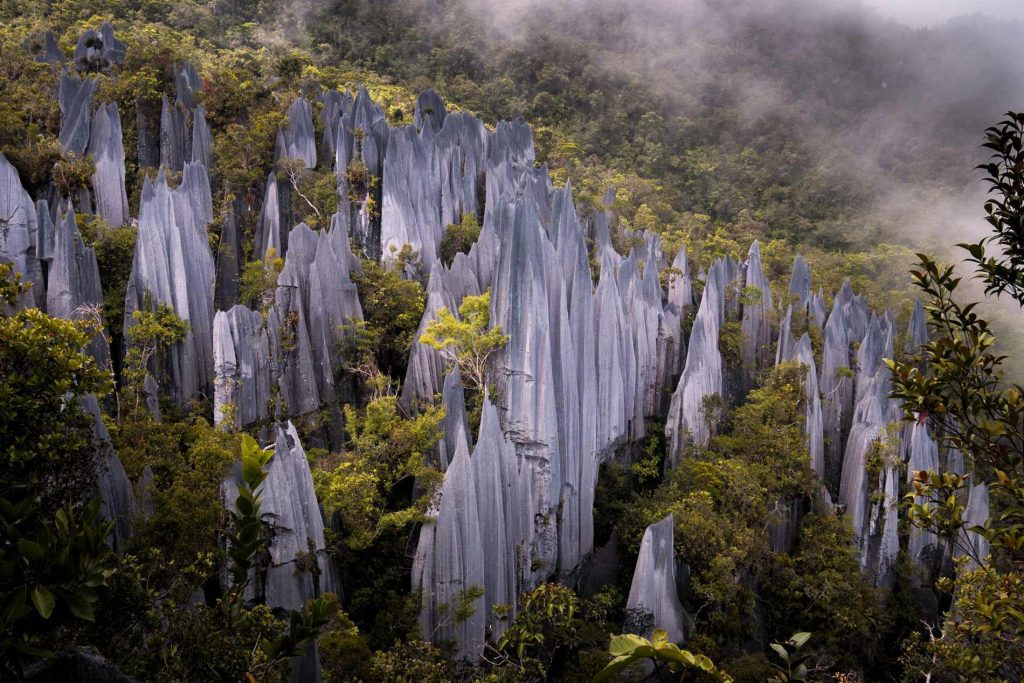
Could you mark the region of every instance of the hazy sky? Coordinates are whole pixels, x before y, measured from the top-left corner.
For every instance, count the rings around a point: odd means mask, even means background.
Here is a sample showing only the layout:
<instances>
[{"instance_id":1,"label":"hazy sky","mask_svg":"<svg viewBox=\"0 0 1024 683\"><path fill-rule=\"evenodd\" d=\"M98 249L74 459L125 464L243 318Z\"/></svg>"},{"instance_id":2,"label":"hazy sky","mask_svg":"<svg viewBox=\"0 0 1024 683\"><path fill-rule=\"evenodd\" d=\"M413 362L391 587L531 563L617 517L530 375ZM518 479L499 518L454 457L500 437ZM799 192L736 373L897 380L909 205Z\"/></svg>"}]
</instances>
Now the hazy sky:
<instances>
[{"instance_id":1,"label":"hazy sky","mask_svg":"<svg viewBox=\"0 0 1024 683\"><path fill-rule=\"evenodd\" d=\"M913 26L930 26L956 16L978 12L990 15L1008 16L1024 22L1024 0L864 0L865 4L875 7L885 16Z\"/></svg>"}]
</instances>

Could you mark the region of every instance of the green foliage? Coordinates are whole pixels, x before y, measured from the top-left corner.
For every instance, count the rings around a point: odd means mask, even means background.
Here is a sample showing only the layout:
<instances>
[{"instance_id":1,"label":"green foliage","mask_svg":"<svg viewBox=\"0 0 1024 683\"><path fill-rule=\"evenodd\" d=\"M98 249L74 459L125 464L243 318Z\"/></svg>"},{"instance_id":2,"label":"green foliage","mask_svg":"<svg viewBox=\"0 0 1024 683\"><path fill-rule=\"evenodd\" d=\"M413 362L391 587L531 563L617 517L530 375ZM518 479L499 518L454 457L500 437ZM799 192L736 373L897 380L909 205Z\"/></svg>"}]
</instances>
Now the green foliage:
<instances>
[{"instance_id":1,"label":"green foliage","mask_svg":"<svg viewBox=\"0 0 1024 683\"><path fill-rule=\"evenodd\" d=\"M0 534L0 674L20 676L25 663L49 655L59 628L94 619L94 605L112 573L106 541L113 525L99 520L99 499L89 500L97 475L96 452L93 443L93 420L79 408L77 400L91 393L103 395L110 389L110 375L81 350L98 330L92 322L54 319L33 308L10 313L0 304L0 417ZM0 266L0 292L8 306L26 291L6 263Z\"/></svg>"},{"instance_id":2,"label":"green foliage","mask_svg":"<svg viewBox=\"0 0 1024 683\"><path fill-rule=\"evenodd\" d=\"M791 362L771 369L762 386L748 393L746 402L732 411L724 422L725 433L713 438L707 448L691 450L652 492L642 490L616 508L618 527L625 549L636 550L646 526L673 513L676 556L690 568L689 612L696 615L695 628L703 652L722 660L738 654L746 641L755 636L748 628L756 597L751 577L761 577L773 561L766 525L781 519L789 501L811 499L817 486L809 465L804 428L804 370ZM598 500L598 513L607 504Z\"/></svg>"},{"instance_id":3,"label":"green foliage","mask_svg":"<svg viewBox=\"0 0 1024 683\"><path fill-rule=\"evenodd\" d=\"M440 245L440 257L445 266L450 266L457 253L467 253L479 237L481 229L475 214L471 213L463 213L459 223L447 226Z\"/></svg>"},{"instance_id":4,"label":"green foliage","mask_svg":"<svg viewBox=\"0 0 1024 683\"><path fill-rule=\"evenodd\" d=\"M284 259L278 256L275 248L269 247L262 260L250 261L244 265L239 281L239 302L259 310L265 318L274 301L274 295L277 285L278 277L284 267Z\"/></svg>"},{"instance_id":5,"label":"green foliage","mask_svg":"<svg viewBox=\"0 0 1024 683\"><path fill-rule=\"evenodd\" d=\"M432 407L410 419L403 418L398 411L398 398L392 394L373 399L362 411L348 405L344 406L346 427L351 441L346 451L337 456L331 456L314 471L314 482L318 498L327 513L337 515L342 529L340 540L344 547L367 549L383 531L390 528L401 529L425 519L425 514L442 479L441 473L426 462L442 434L443 408ZM396 502L396 492L414 479L417 483L418 492L415 499L406 504Z\"/></svg>"},{"instance_id":6,"label":"green foliage","mask_svg":"<svg viewBox=\"0 0 1024 683\"><path fill-rule=\"evenodd\" d=\"M229 513L235 530L227 535L231 562L232 588L228 600L235 603L240 598L249 581L249 573L253 566L256 555L265 548L269 540L263 525L260 489L267 475L263 470L275 453L273 448L261 448L251 436L244 434L242 438L240 459L242 480L237 487L238 494L234 502L234 509Z\"/></svg>"},{"instance_id":7,"label":"green foliage","mask_svg":"<svg viewBox=\"0 0 1024 683\"><path fill-rule=\"evenodd\" d=\"M189 328L188 321L179 318L173 308L167 304L154 305L147 294L145 305L132 313L132 324L127 331L128 347L125 356L122 375L123 385L123 399L119 394L119 411L123 417L128 412L137 412L142 408L144 399L144 385L146 377L149 373L150 362L155 361L158 366L162 356L175 344L185 338Z\"/></svg>"},{"instance_id":8,"label":"green foliage","mask_svg":"<svg viewBox=\"0 0 1024 683\"><path fill-rule=\"evenodd\" d=\"M392 681L396 683L446 683L453 679L452 667L447 658L440 649L429 643L421 641L412 641L397 644L389 649L373 653L371 663L371 680Z\"/></svg>"},{"instance_id":9,"label":"green foliage","mask_svg":"<svg viewBox=\"0 0 1024 683\"><path fill-rule=\"evenodd\" d=\"M790 554L776 554L761 578L761 595L770 635L779 639L796 630L808 629L818 634L811 654L824 661L836 662L840 666L857 667L859 661L882 661L883 636L888 633L891 620L882 609L879 594L862 575L848 520L826 513L806 515L802 523L796 547ZM857 642L857 649L851 652L849 643Z\"/></svg>"},{"instance_id":10,"label":"green foliage","mask_svg":"<svg viewBox=\"0 0 1024 683\"><path fill-rule=\"evenodd\" d=\"M137 228L130 226L111 227L99 216L86 216L76 214L76 220L83 239L95 249L99 269L103 276L103 299L102 306L103 316L112 336L120 336L123 331L127 285L134 257L137 234Z\"/></svg>"},{"instance_id":11,"label":"green foliage","mask_svg":"<svg viewBox=\"0 0 1024 683\"><path fill-rule=\"evenodd\" d=\"M778 675L769 679L769 683L798 683L808 680L808 668L805 662L808 656L800 651L812 636L810 632L798 632L784 642L771 643L771 647L781 663L773 665L777 671Z\"/></svg>"},{"instance_id":12,"label":"green foliage","mask_svg":"<svg viewBox=\"0 0 1024 683\"><path fill-rule=\"evenodd\" d=\"M479 296L466 296L460 304L458 319L446 308L440 309L436 319L429 322L419 341L439 351L449 364L458 366L463 376L477 392L482 393L486 384L487 363L491 356L506 344L509 337L503 334L500 324L489 328L490 289Z\"/></svg>"},{"instance_id":13,"label":"green foliage","mask_svg":"<svg viewBox=\"0 0 1024 683\"><path fill-rule=\"evenodd\" d=\"M399 273L383 267L373 260L363 260L362 273L353 273L353 278L357 285L366 323L367 341L375 351L376 365L386 374L393 377L403 376L409 352L415 339L415 333L423 314L425 303L422 285L416 281L403 279Z\"/></svg>"},{"instance_id":14,"label":"green foliage","mask_svg":"<svg viewBox=\"0 0 1024 683\"><path fill-rule=\"evenodd\" d=\"M1010 112L1000 123L986 130L986 141L982 146L993 151L989 163L978 166L986 172L990 196L985 205L987 220L992 227L993 234L976 243L957 245L969 252L967 262L973 264L985 285L985 294L1009 295L1024 307L1024 152L1021 147L1024 136L1024 112ZM987 245L995 245L998 256L988 256Z\"/></svg>"},{"instance_id":15,"label":"green foliage","mask_svg":"<svg viewBox=\"0 0 1024 683\"><path fill-rule=\"evenodd\" d=\"M605 647L608 631L620 616L615 608L622 598L615 592L603 592L586 599L578 597L572 590L564 586L548 583L522 594L515 617L494 646L488 646L487 660L491 666L492 680L524 682L557 681L589 681L606 662ZM499 616L510 606L500 606Z\"/></svg>"},{"instance_id":16,"label":"green foliage","mask_svg":"<svg viewBox=\"0 0 1024 683\"><path fill-rule=\"evenodd\" d=\"M609 650L612 660L593 680L597 683L614 679L615 675L633 665L644 660L653 660L656 673L665 668L674 673L681 673L688 670L706 673L713 680L728 682L733 681L729 675L716 669L712 661L703 655L695 655L687 650L683 650L669 641L667 633L661 629L655 629L650 640L633 634L613 635L610 641Z\"/></svg>"}]
</instances>

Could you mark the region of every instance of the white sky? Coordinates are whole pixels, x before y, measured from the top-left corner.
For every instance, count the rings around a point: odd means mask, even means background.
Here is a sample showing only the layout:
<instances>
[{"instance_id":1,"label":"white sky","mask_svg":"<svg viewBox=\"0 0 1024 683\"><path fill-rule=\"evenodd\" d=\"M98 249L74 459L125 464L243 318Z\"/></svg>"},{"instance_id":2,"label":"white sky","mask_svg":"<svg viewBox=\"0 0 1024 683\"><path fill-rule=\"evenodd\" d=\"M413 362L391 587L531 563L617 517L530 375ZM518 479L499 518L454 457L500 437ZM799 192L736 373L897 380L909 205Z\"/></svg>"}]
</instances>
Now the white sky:
<instances>
[{"instance_id":1,"label":"white sky","mask_svg":"<svg viewBox=\"0 0 1024 683\"><path fill-rule=\"evenodd\" d=\"M992 16L1004 16L1024 21L1024 0L862 0L868 5L875 7L885 16L912 26L931 26L953 17L980 12Z\"/></svg>"}]
</instances>

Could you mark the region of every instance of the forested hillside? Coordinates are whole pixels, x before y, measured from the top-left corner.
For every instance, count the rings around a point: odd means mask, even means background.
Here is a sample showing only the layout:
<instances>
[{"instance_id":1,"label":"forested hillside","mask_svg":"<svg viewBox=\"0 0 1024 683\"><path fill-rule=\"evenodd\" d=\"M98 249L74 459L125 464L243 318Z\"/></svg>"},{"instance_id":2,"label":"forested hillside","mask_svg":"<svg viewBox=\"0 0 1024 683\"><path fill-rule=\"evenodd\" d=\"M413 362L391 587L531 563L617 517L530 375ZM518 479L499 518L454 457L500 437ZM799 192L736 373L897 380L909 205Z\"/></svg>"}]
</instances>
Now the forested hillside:
<instances>
[{"instance_id":1,"label":"forested hillside","mask_svg":"<svg viewBox=\"0 0 1024 683\"><path fill-rule=\"evenodd\" d=\"M1024 668L1020 595L1021 389L1009 384L1021 321L1021 117L1012 115L987 132L1024 92L1018 25L977 15L914 31L847 3L574 0L567 3L453 1L318 2L12 0L0 6L0 669L2 680L135 681L1017 680ZM916 251L961 259L953 243L996 237L964 248L976 287ZM993 329L964 301L984 296L998 306Z\"/></svg>"}]
</instances>

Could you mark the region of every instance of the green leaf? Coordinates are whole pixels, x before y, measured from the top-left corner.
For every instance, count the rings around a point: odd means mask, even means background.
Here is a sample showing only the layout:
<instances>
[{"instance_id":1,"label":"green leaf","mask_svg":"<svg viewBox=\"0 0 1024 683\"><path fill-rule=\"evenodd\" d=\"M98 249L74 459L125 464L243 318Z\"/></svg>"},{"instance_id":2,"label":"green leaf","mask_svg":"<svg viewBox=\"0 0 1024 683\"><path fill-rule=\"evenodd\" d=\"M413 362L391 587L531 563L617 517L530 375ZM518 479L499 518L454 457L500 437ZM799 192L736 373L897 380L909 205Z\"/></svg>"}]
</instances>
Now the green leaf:
<instances>
[{"instance_id":1,"label":"green leaf","mask_svg":"<svg viewBox=\"0 0 1024 683\"><path fill-rule=\"evenodd\" d=\"M612 635L609 647L609 653L613 656L631 655L638 647L651 645L650 641L634 634Z\"/></svg>"},{"instance_id":2,"label":"green leaf","mask_svg":"<svg viewBox=\"0 0 1024 683\"><path fill-rule=\"evenodd\" d=\"M800 648L808 641L812 634L809 632L800 632L793 635L790 639L790 641L795 647Z\"/></svg>"},{"instance_id":3,"label":"green leaf","mask_svg":"<svg viewBox=\"0 0 1024 683\"><path fill-rule=\"evenodd\" d=\"M55 598L51 591L42 585L36 585L31 592L31 598L32 602L40 616L47 620L51 615L55 605Z\"/></svg>"},{"instance_id":4,"label":"green leaf","mask_svg":"<svg viewBox=\"0 0 1024 683\"><path fill-rule=\"evenodd\" d=\"M20 539L17 544L19 552L31 562L38 562L43 556L43 550L40 545L32 541L25 539Z\"/></svg>"}]
</instances>

